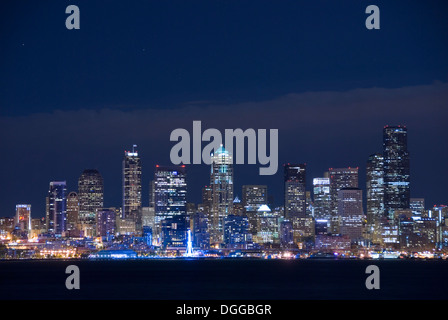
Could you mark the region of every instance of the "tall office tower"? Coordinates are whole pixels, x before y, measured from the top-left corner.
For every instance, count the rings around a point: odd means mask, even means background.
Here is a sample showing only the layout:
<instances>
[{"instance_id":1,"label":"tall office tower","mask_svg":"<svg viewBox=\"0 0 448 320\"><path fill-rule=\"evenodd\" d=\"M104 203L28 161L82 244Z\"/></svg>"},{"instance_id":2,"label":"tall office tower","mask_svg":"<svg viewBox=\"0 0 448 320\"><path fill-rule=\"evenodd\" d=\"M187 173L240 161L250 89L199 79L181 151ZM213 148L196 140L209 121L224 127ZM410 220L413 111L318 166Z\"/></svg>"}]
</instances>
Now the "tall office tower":
<instances>
[{"instance_id":1,"label":"tall office tower","mask_svg":"<svg viewBox=\"0 0 448 320\"><path fill-rule=\"evenodd\" d=\"M345 235L349 236L352 241L362 238L362 226L364 215L363 216L362 199L362 191L357 188L343 188L338 191L338 214L341 218L341 222L340 231L341 235Z\"/></svg>"},{"instance_id":2,"label":"tall office tower","mask_svg":"<svg viewBox=\"0 0 448 320\"><path fill-rule=\"evenodd\" d=\"M208 214L199 211L194 214L193 219L193 242L194 242L193 246L202 249L208 249L210 245L210 236L208 232Z\"/></svg>"},{"instance_id":3,"label":"tall office tower","mask_svg":"<svg viewBox=\"0 0 448 320\"><path fill-rule=\"evenodd\" d=\"M125 151L125 154L122 165L123 174L122 179L123 196L122 201L122 219L129 218L133 219L138 224L141 217L142 197L141 193L142 189L142 170L141 161L137 149L137 145L133 145L132 151Z\"/></svg>"},{"instance_id":4,"label":"tall office tower","mask_svg":"<svg viewBox=\"0 0 448 320\"><path fill-rule=\"evenodd\" d=\"M330 178L314 178L313 182L314 214L315 219L322 220L331 220L331 206L330 183Z\"/></svg>"},{"instance_id":5,"label":"tall office tower","mask_svg":"<svg viewBox=\"0 0 448 320\"><path fill-rule=\"evenodd\" d=\"M332 200L331 208L333 217L338 215L338 192L343 188L358 188L358 168L353 168L349 167L347 168L329 168L330 186L330 192Z\"/></svg>"},{"instance_id":6,"label":"tall office tower","mask_svg":"<svg viewBox=\"0 0 448 320\"><path fill-rule=\"evenodd\" d=\"M249 223L249 230L254 236L259 231L257 223L258 221L258 209L263 205L267 205L268 200L267 187L266 185L243 185L242 190L243 193L242 198L242 202L244 209L244 214L248 217Z\"/></svg>"},{"instance_id":7,"label":"tall office tower","mask_svg":"<svg viewBox=\"0 0 448 320\"><path fill-rule=\"evenodd\" d=\"M248 230L249 224L248 220L246 216L239 216L231 214L224 218L223 234L223 238L224 242L228 248L234 248L245 249L248 242L252 241L252 237Z\"/></svg>"},{"instance_id":8,"label":"tall office tower","mask_svg":"<svg viewBox=\"0 0 448 320\"><path fill-rule=\"evenodd\" d=\"M410 198L410 210L411 208L413 218L421 218L425 210L425 202L424 198Z\"/></svg>"},{"instance_id":9,"label":"tall office tower","mask_svg":"<svg viewBox=\"0 0 448 320\"><path fill-rule=\"evenodd\" d=\"M384 185L384 160L382 154L373 154L368 157L366 168L366 192L367 210L366 214L367 218L367 233L370 240L374 243L381 243L381 219L385 216L384 197L385 188Z\"/></svg>"},{"instance_id":10,"label":"tall office tower","mask_svg":"<svg viewBox=\"0 0 448 320\"><path fill-rule=\"evenodd\" d=\"M91 237L95 236L96 228L95 229L96 217L96 210L102 208L104 204L104 194L103 179L100 173L95 169L85 169L78 180L78 191L79 211L79 215L78 217L81 230L86 237Z\"/></svg>"},{"instance_id":11,"label":"tall office tower","mask_svg":"<svg viewBox=\"0 0 448 320\"><path fill-rule=\"evenodd\" d=\"M188 228L187 221L184 215L174 215L161 221L161 244L163 248L174 247L187 247L187 234Z\"/></svg>"},{"instance_id":12,"label":"tall office tower","mask_svg":"<svg viewBox=\"0 0 448 320\"><path fill-rule=\"evenodd\" d=\"M156 230L154 230L153 236L157 239L161 234L161 229L164 220L175 217L184 220L186 228L188 223L187 214L186 201L187 193L186 168L184 165L180 166L161 166L157 165L155 169L155 223ZM174 229L165 235L172 237L174 239L180 239L184 236L175 236L176 229ZM161 241L167 245L171 246L169 242L172 240L161 239ZM184 230L179 230L179 232L184 232Z\"/></svg>"},{"instance_id":13,"label":"tall office tower","mask_svg":"<svg viewBox=\"0 0 448 320\"><path fill-rule=\"evenodd\" d=\"M446 227L448 226L448 205L434 205L429 211L429 218L436 219L437 231L437 236L436 234L437 242L437 249L441 249L444 247L448 247L448 241L447 239L448 235L448 231Z\"/></svg>"},{"instance_id":14,"label":"tall office tower","mask_svg":"<svg viewBox=\"0 0 448 320\"><path fill-rule=\"evenodd\" d=\"M284 167L285 198L285 218L288 219L302 215L305 215L306 211L306 164L285 164Z\"/></svg>"},{"instance_id":15,"label":"tall office tower","mask_svg":"<svg viewBox=\"0 0 448 320\"><path fill-rule=\"evenodd\" d=\"M242 201L238 198L240 197L236 196L233 202L233 214L243 216L241 215L245 215L245 210Z\"/></svg>"},{"instance_id":16,"label":"tall office tower","mask_svg":"<svg viewBox=\"0 0 448 320\"><path fill-rule=\"evenodd\" d=\"M289 248L293 247L294 242L293 235L293 227L291 221L282 219L279 219L279 238L281 246L285 248Z\"/></svg>"},{"instance_id":17,"label":"tall office tower","mask_svg":"<svg viewBox=\"0 0 448 320\"><path fill-rule=\"evenodd\" d=\"M284 183L285 197L284 201L285 211L285 218L291 221L293 228L293 232L294 242L297 243L302 235L302 221L300 221L306 217L306 164L284 164Z\"/></svg>"},{"instance_id":18,"label":"tall office tower","mask_svg":"<svg viewBox=\"0 0 448 320\"><path fill-rule=\"evenodd\" d=\"M280 238L279 237L279 228L280 230L279 220L280 216L276 212L271 210L268 205L261 205L258 210L258 228L256 236L254 241L262 244L271 243L279 243Z\"/></svg>"},{"instance_id":19,"label":"tall office tower","mask_svg":"<svg viewBox=\"0 0 448 320\"><path fill-rule=\"evenodd\" d=\"M212 193L212 187L210 186L204 186L202 189L202 205L205 207L211 208L213 200Z\"/></svg>"},{"instance_id":20,"label":"tall office tower","mask_svg":"<svg viewBox=\"0 0 448 320\"><path fill-rule=\"evenodd\" d=\"M151 180L149 184L149 207L155 207L155 180Z\"/></svg>"},{"instance_id":21,"label":"tall office tower","mask_svg":"<svg viewBox=\"0 0 448 320\"><path fill-rule=\"evenodd\" d=\"M25 231L28 235L30 235L32 227L31 222L31 205L29 204L17 204L16 207L15 224L21 231Z\"/></svg>"},{"instance_id":22,"label":"tall office tower","mask_svg":"<svg viewBox=\"0 0 448 320\"><path fill-rule=\"evenodd\" d=\"M55 234L57 236L61 236L64 231L66 231L66 221L67 199L66 195L67 191L66 185L66 181L51 181L50 184L47 199L46 226L47 232Z\"/></svg>"},{"instance_id":23,"label":"tall office tower","mask_svg":"<svg viewBox=\"0 0 448 320\"><path fill-rule=\"evenodd\" d=\"M151 235L154 229L155 231L155 207L151 206L149 207L142 207L142 227L147 227L151 228Z\"/></svg>"},{"instance_id":24,"label":"tall office tower","mask_svg":"<svg viewBox=\"0 0 448 320\"><path fill-rule=\"evenodd\" d=\"M221 145L215 152L211 154L211 168L210 185L212 188L212 205L210 214L210 229L209 231L211 239L210 240L212 245L215 245L223 243L223 232L224 218L233 213L233 202L234 198L233 194L234 190L233 171L233 164L232 155Z\"/></svg>"},{"instance_id":25,"label":"tall office tower","mask_svg":"<svg viewBox=\"0 0 448 320\"><path fill-rule=\"evenodd\" d=\"M78 194L75 192L70 192L67 197L67 231L75 233L74 232L79 229L78 228L79 220L79 201Z\"/></svg>"},{"instance_id":26,"label":"tall office tower","mask_svg":"<svg viewBox=\"0 0 448 320\"><path fill-rule=\"evenodd\" d=\"M395 209L409 209L410 205L410 162L409 153L407 149L407 128L403 126L385 126L383 132L383 142L384 172L385 194L384 200L385 204L385 212L389 219L393 219Z\"/></svg>"},{"instance_id":27,"label":"tall office tower","mask_svg":"<svg viewBox=\"0 0 448 320\"><path fill-rule=\"evenodd\" d=\"M311 193L310 191L306 191L306 216L311 217L313 216L314 206L314 204L311 197Z\"/></svg>"},{"instance_id":28,"label":"tall office tower","mask_svg":"<svg viewBox=\"0 0 448 320\"><path fill-rule=\"evenodd\" d=\"M116 227L116 209L114 208L98 208L97 211L96 234L98 236L103 237L107 237L115 235Z\"/></svg>"}]
</instances>

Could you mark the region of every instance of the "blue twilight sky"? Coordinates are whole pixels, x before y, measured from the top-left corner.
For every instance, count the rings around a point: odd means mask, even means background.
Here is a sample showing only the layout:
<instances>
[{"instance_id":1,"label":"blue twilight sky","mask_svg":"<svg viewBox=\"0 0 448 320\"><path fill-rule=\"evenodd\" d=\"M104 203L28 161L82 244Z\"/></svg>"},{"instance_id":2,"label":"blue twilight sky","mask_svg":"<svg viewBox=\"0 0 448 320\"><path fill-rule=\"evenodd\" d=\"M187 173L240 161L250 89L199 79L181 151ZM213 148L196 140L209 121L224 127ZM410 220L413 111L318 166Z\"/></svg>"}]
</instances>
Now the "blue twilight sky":
<instances>
[{"instance_id":1,"label":"blue twilight sky","mask_svg":"<svg viewBox=\"0 0 448 320\"><path fill-rule=\"evenodd\" d=\"M51 180L67 180L69 191L77 189L77 179L85 168L97 168L105 179L105 206L121 206L121 163L124 150L138 144L143 163L143 204L148 205L148 186L155 164L169 164L170 132L181 127L192 131L192 120L201 120L204 128L279 128L279 162L307 163L307 184L331 167L357 166L360 170L360 188L365 186L365 162L370 154L382 151L382 126L400 124L408 126L411 161L411 192L413 197L425 197L428 207L440 203L448 204L448 150L447 146L448 94L448 26L446 1L366 1L358 0L316 1L222 1L218 0L196 1L26 1L1 1L0 8L0 147L0 177L2 188L0 199L0 216L13 216L16 203L31 203L34 216L44 216L47 187ZM258 165L244 166L235 166L235 194L240 195L242 184L267 184L276 204L282 203L282 167L275 176L258 176ZM199 202L202 186L209 184L209 169L203 165L189 166L189 201ZM65 28L66 8L71 3L80 8L80 30L69 30ZM372 3L380 8L380 30L367 30L365 9Z\"/></svg>"}]
</instances>

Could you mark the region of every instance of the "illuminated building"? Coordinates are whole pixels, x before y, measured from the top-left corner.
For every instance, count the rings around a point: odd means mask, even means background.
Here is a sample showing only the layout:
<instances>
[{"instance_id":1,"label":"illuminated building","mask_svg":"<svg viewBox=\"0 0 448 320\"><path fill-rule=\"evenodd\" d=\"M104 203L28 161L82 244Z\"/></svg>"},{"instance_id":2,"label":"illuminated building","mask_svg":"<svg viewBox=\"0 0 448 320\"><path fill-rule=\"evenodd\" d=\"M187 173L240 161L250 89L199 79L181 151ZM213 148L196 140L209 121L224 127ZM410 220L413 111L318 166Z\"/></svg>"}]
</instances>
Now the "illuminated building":
<instances>
[{"instance_id":1,"label":"illuminated building","mask_svg":"<svg viewBox=\"0 0 448 320\"><path fill-rule=\"evenodd\" d=\"M364 216L363 212L362 203L362 191L357 188L343 188L338 191L338 214L341 218L340 235L347 235L352 241L357 240L362 238L362 228Z\"/></svg>"},{"instance_id":2,"label":"illuminated building","mask_svg":"<svg viewBox=\"0 0 448 320\"><path fill-rule=\"evenodd\" d=\"M153 234L152 230L154 230L149 226L143 225L142 230L142 236L145 240L145 241L148 246L152 246L152 238Z\"/></svg>"},{"instance_id":3,"label":"illuminated building","mask_svg":"<svg viewBox=\"0 0 448 320\"><path fill-rule=\"evenodd\" d=\"M306 182L306 164L285 164L284 167L285 198L285 218L291 220L295 217L306 214L306 192L305 188Z\"/></svg>"},{"instance_id":4,"label":"illuminated building","mask_svg":"<svg viewBox=\"0 0 448 320\"><path fill-rule=\"evenodd\" d=\"M366 203L367 210L366 214L367 222L367 236L372 242L377 244L381 242L381 229L380 220L385 216L384 197L384 159L382 154L373 154L368 157L366 171Z\"/></svg>"},{"instance_id":5,"label":"illuminated building","mask_svg":"<svg viewBox=\"0 0 448 320\"><path fill-rule=\"evenodd\" d=\"M399 209L409 209L410 205L410 160L407 148L407 129L403 126L385 126L383 132L383 142L384 172L385 194L384 200L386 215L392 220L394 215L394 210Z\"/></svg>"},{"instance_id":6,"label":"illuminated building","mask_svg":"<svg viewBox=\"0 0 448 320\"><path fill-rule=\"evenodd\" d=\"M325 219L315 219L314 224L315 222L315 235L322 234L328 234L329 232L329 221Z\"/></svg>"},{"instance_id":7,"label":"illuminated building","mask_svg":"<svg viewBox=\"0 0 448 320\"><path fill-rule=\"evenodd\" d=\"M424 198L410 198L410 208L412 211L412 215L414 219L416 219L420 218L424 215L425 207L425 202Z\"/></svg>"},{"instance_id":8,"label":"illuminated building","mask_svg":"<svg viewBox=\"0 0 448 320\"><path fill-rule=\"evenodd\" d=\"M208 230L208 226L209 222L208 219L209 215L204 212L198 211L193 216L193 246L197 248L204 249L208 249L210 245L210 236Z\"/></svg>"},{"instance_id":9,"label":"illuminated building","mask_svg":"<svg viewBox=\"0 0 448 320\"><path fill-rule=\"evenodd\" d=\"M210 225L209 234L210 232L210 240L212 245L223 243L224 239L223 230L224 220L229 214L233 214L234 187L233 174L233 164L232 155L221 145L215 152L211 154L211 164L210 185L212 189L212 204L209 221Z\"/></svg>"},{"instance_id":10,"label":"illuminated building","mask_svg":"<svg viewBox=\"0 0 448 320\"><path fill-rule=\"evenodd\" d=\"M367 163L366 170L366 188L367 210L366 217L367 215L367 225L373 225L375 221L384 215L384 171L383 164L384 166L383 156L380 154L374 154L369 156Z\"/></svg>"},{"instance_id":11,"label":"illuminated building","mask_svg":"<svg viewBox=\"0 0 448 320\"><path fill-rule=\"evenodd\" d=\"M224 241L225 245L229 248L245 248L248 242L252 241L252 236L249 231L249 224L247 216L239 216L231 214L224 218Z\"/></svg>"},{"instance_id":12,"label":"illuminated building","mask_svg":"<svg viewBox=\"0 0 448 320\"><path fill-rule=\"evenodd\" d=\"M207 208L209 209L204 209L204 211L209 212L210 209L212 205L213 200L212 193L212 187L210 186L204 186L202 189L202 204L203 208Z\"/></svg>"},{"instance_id":13,"label":"illuminated building","mask_svg":"<svg viewBox=\"0 0 448 320\"><path fill-rule=\"evenodd\" d=\"M437 248L442 249L442 248L447 246L448 244L445 237L444 238L445 231L445 226L448 225L448 206L446 205L434 205L429 211L429 218L434 218L437 222Z\"/></svg>"},{"instance_id":14,"label":"illuminated building","mask_svg":"<svg viewBox=\"0 0 448 320\"><path fill-rule=\"evenodd\" d=\"M50 184L47 198L46 227L47 232L51 233L57 236L61 236L66 230L66 221L67 199L66 195L67 191L66 185L66 181L51 181Z\"/></svg>"},{"instance_id":15,"label":"illuminated building","mask_svg":"<svg viewBox=\"0 0 448 320\"><path fill-rule=\"evenodd\" d=\"M256 235L256 241L254 238L254 242L263 243L279 243L279 216L274 212L266 205L262 205L257 209L258 225L258 231Z\"/></svg>"},{"instance_id":16,"label":"illuminated building","mask_svg":"<svg viewBox=\"0 0 448 320\"><path fill-rule=\"evenodd\" d=\"M15 218L9 217L3 217L1 218L0 219L0 236L3 240L5 238L10 234L11 234L14 229L15 223Z\"/></svg>"},{"instance_id":17,"label":"illuminated building","mask_svg":"<svg viewBox=\"0 0 448 320\"><path fill-rule=\"evenodd\" d=\"M97 219L96 226L96 236L103 237L115 236L116 224L116 209L114 208L99 208L101 209L97 209L96 214Z\"/></svg>"},{"instance_id":18,"label":"illuminated building","mask_svg":"<svg viewBox=\"0 0 448 320\"><path fill-rule=\"evenodd\" d=\"M239 198L240 197L236 196L233 202L233 214L238 215L245 215L245 209L242 202Z\"/></svg>"},{"instance_id":19,"label":"illuminated building","mask_svg":"<svg viewBox=\"0 0 448 320\"><path fill-rule=\"evenodd\" d=\"M187 246L187 234L188 228L187 221L184 215L175 215L170 217L166 218L161 221L161 243L162 247L166 249L173 248L182 248Z\"/></svg>"},{"instance_id":20,"label":"illuminated building","mask_svg":"<svg viewBox=\"0 0 448 320\"><path fill-rule=\"evenodd\" d=\"M25 231L28 235L30 235L32 226L31 225L31 205L27 204L17 204L16 207L15 224L21 231Z\"/></svg>"},{"instance_id":21,"label":"illuminated building","mask_svg":"<svg viewBox=\"0 0 448 320\"><path fill-rule=\"evenodd\" d=\"M152 231L153 230L155 229L155 208L151 206L149 207L142 207L142 227L150 227Z\"/></svg>"},{"instance_id":22,"label":"illuminated building","mask_svg":"<svg viewBox=\"0 0 448 320\"><path fill-rule=\"evenodd\" d=\"M155 196L155 236L161 236L161 228L165 219L176 217L176 222L180 219L184 220L183 224L187 225L188 221L187 215L186 200L187 194L186 169L184 165L180 166L161 166L157 165L155 169ZM172 235L177 229L172 229L169 233L165 232L165 234L174 239L185 239L184 230L179 229L182 234L178 236ZM161 238L162 243L168 244L171 240L168 240Z\"/></svg>"},{"instance_id":23,"label":"illuminated building","mask_svg":"<svg viewBox=\"0 0 448 320\"><path fill-rule=\"evenodd\" d=\"M78 180L78 189L79 213L78 217L81 231L82 231L84 236L89 237L95 237L96 210L102 208L104 204L104 194L103 179L100 173L95 169L85 169Z\"/></svg>"},{"instance_id":24,"label":"illuminated building","mask_svg":"<svg viewBox=\"0 0 448 320\"><path fill-rule=\"evenodd\" d=\"M349 236L345 235L328 235L320 234L315 236L315 249L319 251L326 252L350 250L351 246L351 240Z\"/></svg>"},{"instance_id":25,"label":"illuminated building","mask_svg":"<svg viewBox=\"0 0 448 320\"><path fill-rule=\"evenodd\" d=\"M340 189L347 188L358 188L358 168L353 168L350 167L346 168L329 168L330 185L331 205L332 216L336 216L338 213L338 193Z\"/></svg>"},{"instance_id":26,"label":"illuminated building","mask_svg":"<svg viewBox=\"0 0 448 320\"><path fill-rule=\"evenodd\" d=\"M32 218L31 221L32 225L31 227L33 235L34 236L36 236L40 234L45 233L45 218Z\"/></svg>"},{"instance_id":27,"label":"illuminated building","mask_svg":"<svg viewBox=\"0 0 448 320\"><path fill-rule=\"evenodd\" d=\"M267 185L243 185L242 190L242 204L244 208L244 214L248 217L249 223L249 228L250 232L254 235L259 231L257 224L258 210L262 205L266 205L268 200L267 189Z\"/></svg>"},{"instance_id":28,"label":"illuminated building","mask_svg":"<svg viewBox=\"0 0 448 320\"><path fill-rule=\"evenodd\" d=\"M383 218L382 218L380 223L381 227L381 241L380 245L385 249L397 249L399 246L399 226L393 220L389 220L385 217Z\"/></svg>"},{"instance_id":29,"label":"illuminated building","mask_svg":"<svg viewBox=\"0 0 448 320\"><path fill-rule=\"evenodd\" d=\"M313 195L314 203L313 201L314 215L314 219L320 219L329 220L331 217L331 206L330 183L330 178L313 178Z\"/></svg>"},{"instance_id":30,"label":"illuminated building","mask_svg":"<svg viewBox=\"0 0 448 320\"><path fill-rule=\"evenodd\" d=\"M121 218L122 214L120 211L120 215L116 215L116 230L118 234L123 235L135 235L136 233L136 228L135 221L133 217L125 218Z\"/></svg>"},{"instance_id":31,"label":"illuminated building","mask_svg":"<svg viewBox=\"0 0 448 320\"><path fill-rule=\"evenodd\" d=\"M303 230L301 230L301 220L306 217L306 164L284 164L284 169L285 203L284 201L285 214L285 218L292 222L294 242L297 242L301 235Z\"/></svg>"},{"instance_id":32,"label":"illuminated building","mask_svg":"<svg viewBox=\"0 0 448 320\"><path fill-rule=\"evenodd\" d=\"M151 207L155 207L155 180L151 180L149 184L149 206Z\"/></svg>"},{"instance_id":33,"label":"illuminated building","mask_svg":"<svg viewBox=\"0 0 448 320\"><path fill-rule=\"evenodd\" d=\"M314 208L314 204L311 197L311 193L310 191L306 191L306 216L310 217L313 216Z\"/></svg>"},{"instance_id":34,"label":"illuminated building","mask_svg":"<svg viewBox=\"0 0 448 320\"><path fill-rule=\"evenodd\" d=\"M133 219L136 224L136 229L141 223L142 191L142 183L141 179L142 175L142 171L141 160L138 153L136 144L132 146L132 151L125 151L125 154L122 165L122 218L128 219Z\"/></svg>"},{"instance_id":35,"label":"illuminated building","mask_svg":"<svg viewBox=\"0 0 448 320\"><path fill-rule=\"evenodd\" d=\"M69 231L71 235L75 233L78 229L79 219L79 201L78 194L75 192L70 192L67 197L67 231Z\"/></svg>"},{"instance_id":36,"label":"illuminated building","mask_svg":"<svg viewBox=\"0 0 448 320\"><path fill-rule=\"evenodd\" d=\"M288 220L281 220L279 226L279 233L280 243L283 247L288 248L292 247L294 243L292 222Z\"/></svg>"}]
</instances>

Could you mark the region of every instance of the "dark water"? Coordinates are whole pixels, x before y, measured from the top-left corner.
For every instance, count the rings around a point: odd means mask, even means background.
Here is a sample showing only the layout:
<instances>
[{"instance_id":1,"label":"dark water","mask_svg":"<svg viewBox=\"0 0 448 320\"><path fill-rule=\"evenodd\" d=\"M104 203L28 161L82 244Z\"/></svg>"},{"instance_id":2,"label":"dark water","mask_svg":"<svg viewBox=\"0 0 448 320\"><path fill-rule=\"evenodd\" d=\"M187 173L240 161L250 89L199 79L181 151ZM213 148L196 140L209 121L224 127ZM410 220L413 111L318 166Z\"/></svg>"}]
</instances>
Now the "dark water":
<instances>
[{"instance_id":1,"label":"dark water","mask_svg":"<svg viewBox=\"0 0 448 320\"><path fill-rule=\"evenodd\" d=\"M217 299L232 300L244 299L253 300L273 300L368 299L416 299L421 300L448 299L448 261L417 261L389 260L384 261L330 260L143 260L111 261L64 261L33 260L29 261L0 261L0 299L44 299L105 299L198 300L213 300ZM80 290L67 290L64 282L68 276L64 271L69 264L76 264L80 270ZM380 270L380 290L367 290L364 282L368 276L364 271L369 264L376 264Z\"/></svg>"}]
</instances>

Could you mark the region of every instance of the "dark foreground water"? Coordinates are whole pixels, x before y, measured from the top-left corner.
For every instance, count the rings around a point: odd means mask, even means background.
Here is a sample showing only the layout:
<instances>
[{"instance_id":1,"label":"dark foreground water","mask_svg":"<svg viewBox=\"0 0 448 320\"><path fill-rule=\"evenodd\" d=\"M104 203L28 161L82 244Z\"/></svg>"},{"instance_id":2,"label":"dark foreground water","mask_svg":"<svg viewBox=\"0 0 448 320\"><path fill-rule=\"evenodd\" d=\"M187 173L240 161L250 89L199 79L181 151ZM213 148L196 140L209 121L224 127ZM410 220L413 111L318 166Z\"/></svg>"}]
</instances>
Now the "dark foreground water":
<instances>
[{"instance_id":1,"label":"dark foreground water","mask_svg":"<svg viewBox=\"0 0 448 320\"><path fill-rule=\"evenodd\" d=\"M198 300L213 300L217 299L230 300L290 300L305 299L309 300L330 299L406 299L431 300L448 299L448 261L417 261L389 260L384 261L372 260L368 261L350 260L156 260L94 261L76 260L64 261L33 260L29 261L0 261L0 300L19 299L90 299L101 300L105 299ZM66 266L73 264L80 268L80 290L67 290L64 282L68 276L65 272ZM366 290L365 281L368 276L365 272L367 265L376 264L380 270L380 290Z\"/></svg>"}]
</instances>

